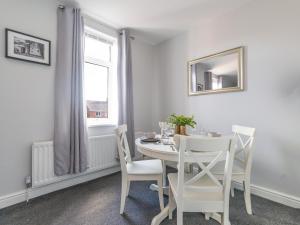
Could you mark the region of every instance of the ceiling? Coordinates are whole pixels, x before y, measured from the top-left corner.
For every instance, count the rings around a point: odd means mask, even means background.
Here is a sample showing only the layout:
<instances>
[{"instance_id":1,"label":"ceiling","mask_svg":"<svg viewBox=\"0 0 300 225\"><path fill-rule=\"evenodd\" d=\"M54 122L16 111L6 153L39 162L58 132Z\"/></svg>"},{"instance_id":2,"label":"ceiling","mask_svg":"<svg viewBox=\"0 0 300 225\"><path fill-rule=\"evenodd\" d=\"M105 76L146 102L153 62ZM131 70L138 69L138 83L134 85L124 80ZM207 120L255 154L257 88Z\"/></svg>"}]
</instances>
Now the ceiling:
<instances>
[{"instance_id":1,"label":"ceiling","mask_svg":"<svg viewBox=\"0 0 300 225\"><path fill-rule=\"evenodd\" d=\"M144 40L152 44L156 44L173 37L185 31L189 28L197 24L214 19L240 7L251 0L77 0L81 8L87 13L105 23L116 28L130 28L135 36Z\"/></svg>"}]
</instances>

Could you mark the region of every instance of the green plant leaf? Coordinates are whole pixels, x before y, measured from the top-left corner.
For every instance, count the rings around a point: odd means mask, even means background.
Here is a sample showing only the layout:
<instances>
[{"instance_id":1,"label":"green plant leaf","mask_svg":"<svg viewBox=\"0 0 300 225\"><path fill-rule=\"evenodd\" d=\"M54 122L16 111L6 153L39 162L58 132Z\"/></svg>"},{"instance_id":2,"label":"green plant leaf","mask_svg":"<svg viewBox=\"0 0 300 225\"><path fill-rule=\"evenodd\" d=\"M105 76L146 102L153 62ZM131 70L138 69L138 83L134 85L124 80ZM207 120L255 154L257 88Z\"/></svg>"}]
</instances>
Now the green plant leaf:
<instances>
[{"instance_id":1,"label":"green plant leaf","mask_svg":"<svg viewBox=\"0 0 300 225\"><path fill-rule=\"evenodd\" d=\"M189 126L193 128L194 128L197 123L196 122L194 119L194 116L188 117L188 116L172 114L168 117L167 122L168 122L172 124L174 124L180 126Z\"/></svg>"}]
</instances>

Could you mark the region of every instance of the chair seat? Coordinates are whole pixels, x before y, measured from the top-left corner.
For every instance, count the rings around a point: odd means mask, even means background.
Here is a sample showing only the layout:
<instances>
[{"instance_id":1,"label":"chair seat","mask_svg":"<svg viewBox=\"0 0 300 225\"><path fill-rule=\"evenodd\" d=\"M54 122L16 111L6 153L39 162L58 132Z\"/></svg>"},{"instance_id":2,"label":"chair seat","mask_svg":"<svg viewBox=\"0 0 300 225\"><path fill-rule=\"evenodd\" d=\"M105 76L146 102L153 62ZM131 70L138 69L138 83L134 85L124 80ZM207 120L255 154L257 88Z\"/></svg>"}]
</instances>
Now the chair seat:
<instances>
[{"instance_id":1,"label":"chair seat","mask_svg":"<svg viewBox=\"0 0 300 225\"><path fill-rule=\"evenodd\" d=\"M185 188L183 192L183 198L196 201L223 201L223 187L221 186L217 186L208 176L204 176L192 185L192 187L198 188L194 192L193 189L189 188ZM174 194L175 195L177 195L178 175L177 173L169 173L168 176L170 187L171 187ZM185 175L185 182L191 178L192 178L192 175L186 174ZM203 188L202 190L201 192L201 187Z\"/></svg>"},{"instance_id":2,"label":"chair seat","mask_svg":"<svg viewBox=\"0 0 300 225\"><path fill-rule=\"evenodd\" d=\"M162 174L163 172L163 170L161 160L156 159L154 160L147 160L135 161L128 163L127 164L127 173L132 175L136 175L157 174Z\"/></svg>"},{"instance_id":3,"label":"chair seat","mask_svg":"<svg viewBox=\"0 0 300 225\"><path fill-rule=\"evenodd\" d=\"M244 166L240 161L236 160L234 160L233 166L232 175L241 175L245 174L245 171ZM224 174L225 162L226 161L220 161L222 162L218 162L211 170L212 173L216 175L222 175Z\"/></svg>"}]
</instances>

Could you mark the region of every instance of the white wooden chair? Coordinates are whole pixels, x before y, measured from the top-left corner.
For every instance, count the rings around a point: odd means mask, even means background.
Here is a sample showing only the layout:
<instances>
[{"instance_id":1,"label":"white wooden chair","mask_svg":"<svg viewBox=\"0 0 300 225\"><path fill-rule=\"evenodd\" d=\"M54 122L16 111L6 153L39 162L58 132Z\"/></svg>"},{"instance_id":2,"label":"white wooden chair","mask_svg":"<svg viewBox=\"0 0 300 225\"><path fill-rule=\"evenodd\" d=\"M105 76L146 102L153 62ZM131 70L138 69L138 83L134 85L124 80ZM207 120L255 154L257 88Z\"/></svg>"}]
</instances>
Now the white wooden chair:
<instances>
[{"instance_id":1,"label":"white wooden chair","mask_svg":"<svg viewBox=\"0 0 300 225\"><path fill-rule=\"evenodd\" d=\"M236 139L232 136L212 138L208 137L187 137L181 136L180 139L179 158L178 167L178 173L168 174L169 184L170 182L169 195L169 218L172 219L172 211L177 207L177 225L183 225L183 212L221 213L221 220L223 225L230 225L229 218L229 200L232 168L236 143ZM219 160L224 160L226 157L226 164L224 170L225 175L222 183L210 171ZM188 174L184 173L184 163L197 163L201 169L198 173Z\"/></svg>"},{"instance_id":2,"label":"white wooden chair","mask_svg":"<svg viewBox=\"0 0 300 225\"><path fill-rule=\"evenodd\" d=\"M238 142L237 143L235 157L233 167L232 177L232 181L238 182L244 184L244 196L247 214L252 214L251 200L250 187L250 182L252 162L253 148L252 148L254 140L255 128L245 127L246 126L232 125L232 131L237 138ZM217 164L212 170L213 174L221 180L224 174L222 169L225 163L224 161ZM234 195L234 186L231 186L231 192L232 198Z\"/></svg>"},{"instance_id":3,"label":"white wooden chair","mask_svg":"<svg viewBox=\"0 0 300 225\"><path fill-rule=\"evenodd\" d=\"M157 181L159 189L158 191L160 208L161 210L164 208L163 195L162 183L163 175L163 170L161 160L150 160L132 161L126 135L127 129L127 125L121 125L114 131L116 132L118 149L120 160L122 176L121 202L120 207L120 214L123 214L125 205L125 200L129 193L130 183L132 181L138 181L153 180Z\"/></svg>"}]
</instances>

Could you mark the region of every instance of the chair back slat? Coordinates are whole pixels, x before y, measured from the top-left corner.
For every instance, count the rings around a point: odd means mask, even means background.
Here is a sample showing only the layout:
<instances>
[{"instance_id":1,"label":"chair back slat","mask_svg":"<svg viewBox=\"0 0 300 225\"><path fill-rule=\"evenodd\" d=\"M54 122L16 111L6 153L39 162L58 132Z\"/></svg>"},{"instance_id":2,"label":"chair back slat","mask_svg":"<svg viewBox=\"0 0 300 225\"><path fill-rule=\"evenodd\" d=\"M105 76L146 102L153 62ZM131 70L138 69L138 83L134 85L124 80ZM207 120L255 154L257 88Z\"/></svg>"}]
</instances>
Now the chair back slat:
<instances>
[{"instance_id":1,"label":"chair back slat","mask_svg":"<svg viewBox=\"0 0 300 225\"><path fill-rule=\"evenodd\" d=\"M248 127L237 125L233 125L232 127L232 131L233 133L237 133L247 136L254 136L255 132L255 128Z\"/></svg>"},{"instance_id":2,"label":"chair back slat","mask_svg":"<svg viewBox=\"0 0 300 225\"><path fill-rule=\"evenodd\" d=\"M186 145L186 151L197 152L213 152L224 151L228 150L229 136L215 137L214 138L210 137L196 136L197 135L193 136L189 136Z\"/></svg>"},{"instance_id":3,"label":"chair back slat","mask_svg":"<svg viewBox=\"0 0 300 225\"><path fill-rule=\"evenodd\" d=\"M131 162L132 161L131 158L130 151L126 135L127 130L127 126L128 125L124 124L115 129L116 136L117 140L118 151L121 165L121 168L123 172L126 172L127 170L126 164Z\"/></svg>"}]
</instances>

